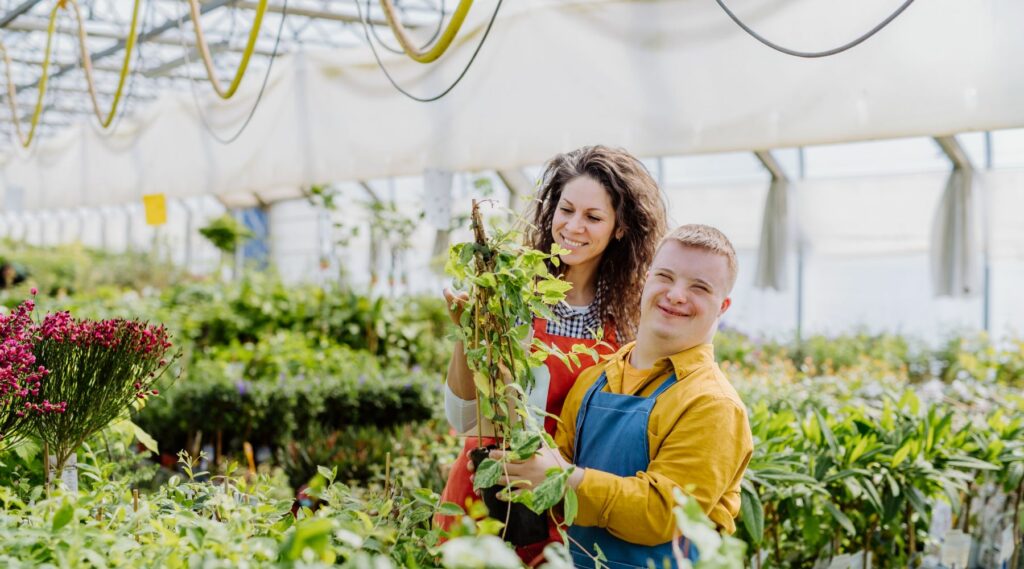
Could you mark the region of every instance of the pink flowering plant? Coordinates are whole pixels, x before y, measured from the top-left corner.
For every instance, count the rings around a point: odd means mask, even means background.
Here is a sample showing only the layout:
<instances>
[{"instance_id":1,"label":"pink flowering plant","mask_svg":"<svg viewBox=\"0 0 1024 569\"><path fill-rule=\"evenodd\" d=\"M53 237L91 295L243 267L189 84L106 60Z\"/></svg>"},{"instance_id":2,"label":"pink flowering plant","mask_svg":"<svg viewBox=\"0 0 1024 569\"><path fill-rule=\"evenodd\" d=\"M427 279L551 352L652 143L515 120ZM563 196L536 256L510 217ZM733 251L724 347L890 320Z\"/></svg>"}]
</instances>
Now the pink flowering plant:
<instances>
[{"instance_id":1,"label":"pink flowering plant","mask_svg":"<svg viewBox=\"0 0 1024 569\"><path fill-rule=\"evenodd\" d=\"M12 446L24 433L30 417L37 414L55 412L63 403L41 403L39 398L42 384L48 373L47 369L38 363L34 354L35 332L31 317L35 304L32 299L27 299L9 314L0 315L0 448Z\"/></svg>"},{"instance_id":2,"label":"pink flowering plant","mask_svg":"<svg viewBox=\"0 0 1024 569\"><path fill-rule=\"evenodd\" d=\"M31 418L35 433L55 457L57 472L61 471L69 458L87 438L127 412L129 406L159 393L153 386L169 366L167 352L172 346L164 326L117 318L98 321L74 318L67 311L47 314L41 323L34 325L36 340L34 354L37 362L48 370L47 380L39 385L40 412Z\"/></svg>"}]
</instances>

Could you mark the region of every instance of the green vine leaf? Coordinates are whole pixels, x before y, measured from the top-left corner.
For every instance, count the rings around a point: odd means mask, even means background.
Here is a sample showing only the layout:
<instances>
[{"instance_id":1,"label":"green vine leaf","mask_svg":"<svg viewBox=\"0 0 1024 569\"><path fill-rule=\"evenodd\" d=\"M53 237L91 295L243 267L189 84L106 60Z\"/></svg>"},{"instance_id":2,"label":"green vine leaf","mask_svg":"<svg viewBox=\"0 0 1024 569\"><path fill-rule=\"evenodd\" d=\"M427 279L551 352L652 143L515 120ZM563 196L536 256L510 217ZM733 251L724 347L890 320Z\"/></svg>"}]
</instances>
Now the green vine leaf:
<instances>
[{"instance_id":1,"label":"green vine leaf","mask_svg":"<svg viewBox=\"0 0 1024 569\"><path fill-rule=\"evenodd\" d=\"M474 489L479 490L496 485L502 473L502 464L492 458L488 458L483 460L477 469L474 478Z\"/></svg>"}]
</instances>

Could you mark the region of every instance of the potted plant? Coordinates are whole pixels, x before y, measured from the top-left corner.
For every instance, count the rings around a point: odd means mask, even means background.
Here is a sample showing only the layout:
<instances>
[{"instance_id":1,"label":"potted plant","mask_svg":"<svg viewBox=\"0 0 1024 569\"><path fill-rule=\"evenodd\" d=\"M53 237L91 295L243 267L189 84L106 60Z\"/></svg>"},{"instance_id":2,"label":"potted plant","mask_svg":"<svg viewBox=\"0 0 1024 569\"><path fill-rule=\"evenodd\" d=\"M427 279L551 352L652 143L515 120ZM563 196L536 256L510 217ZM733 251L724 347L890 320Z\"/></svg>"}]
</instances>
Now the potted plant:
<instances>
[{"instance_id":1,"label":"potted plant","mask_svg":"<svg viewBox=\"0 0 1024 569\"><path fill-rule=\"evenodd\" d=\"M466 346L466 354L477 391L477 438L479 447L469 453L475 467L474 487L480 491L492 517L505 522L503 538L517 546L541 541L548 533L546 511L572 492L567 485L568 471L552 472L541 485L505 496L506 500L498 500L498 493L511 490L497 484L508 460L526 460L544 444L553 448L555 443L544 430L536 409L527 409L526 396L535 382L530 368L540 366L551 353L579 365L578 351L565 354L537 340L528 342L533 317L553 318L551 307L564 299L570 285L549 272L545 261L550 260L557 266L557 244L549 254L522 246L516 231L495 231L489 238L485 232L478 203L474 200L471 218L474 241L454 245L450 249L445 271L470 293L456 333ZM491 449L483 444L485 425L490 427L499 443L507 452L502 462L487 458ZM566 519L570 524L575 514L575 495L566 499Z\"/></svg>"}]
</instances>

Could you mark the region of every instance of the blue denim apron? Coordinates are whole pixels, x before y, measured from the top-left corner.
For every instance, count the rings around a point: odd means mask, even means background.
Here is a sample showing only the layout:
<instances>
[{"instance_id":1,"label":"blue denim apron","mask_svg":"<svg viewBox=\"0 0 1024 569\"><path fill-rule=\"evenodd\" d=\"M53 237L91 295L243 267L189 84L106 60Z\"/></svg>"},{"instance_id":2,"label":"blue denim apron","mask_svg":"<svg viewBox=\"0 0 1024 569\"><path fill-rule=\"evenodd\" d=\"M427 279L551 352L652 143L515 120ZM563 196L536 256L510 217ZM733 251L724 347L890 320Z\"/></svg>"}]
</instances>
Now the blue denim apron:
<instances>
[{"instance_id":1,"label":"blue denim apron","mask_svg":"<svg viewBox=\"0 0 1024 569\"><path fill-rule=\"evenodd\" d=\"M608 381L603 372L599 379L585 394L577 416L574 464L586 468L592 468L620 476L635 476L637 472L647 470L650 459L648 428L649 417L658 397L676 382L676 375L672 373L648 398L602 391ZM678 567L672 555L672 543L668 542L654 546L637 545L617 538L604 528L571 526L568 533L571 538L570 549L576 567L595 567L593 559L581 550L579 546L596 555L594 544L598 545L607 558L606 565L612 569L646 568L650 558L659 569L663 566L663 559L670 559L673 569ZM689 559L697 561L697 550L684 539L682 549Z\"/></svg>"}]
</instances>

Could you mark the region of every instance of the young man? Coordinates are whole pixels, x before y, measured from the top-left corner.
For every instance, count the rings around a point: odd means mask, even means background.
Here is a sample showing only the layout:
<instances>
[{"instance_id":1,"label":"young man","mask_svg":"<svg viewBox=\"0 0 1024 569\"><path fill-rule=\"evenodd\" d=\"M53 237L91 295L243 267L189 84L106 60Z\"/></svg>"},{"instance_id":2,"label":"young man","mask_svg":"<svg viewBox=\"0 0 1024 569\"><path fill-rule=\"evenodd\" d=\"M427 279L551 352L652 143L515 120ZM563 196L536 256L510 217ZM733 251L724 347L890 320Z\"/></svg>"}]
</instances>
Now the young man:
<instances>
[{"instance_id":1,"label":"young man","mask_svg":"<svg viewBox=\"0 0 1024 569\"><path fill-rule=\"evenodd\" d=\"M569 532L575 565L593 567L593 561L580 547L593 554L595 542L605 554L610 568L646 567L649 558L660 568L663 559L672 557L671 542L675 528L673 487L687 488L722 532L733 533L740 508L740 482L753 451L752 438L744 405L715 362L712 342L720 318L731 305L730 293L737 276L736 251L722 232L705 225L684 225L663 239L647 274L641 301L641 316L635 343L626 345L605 364L596 366L582 373L566 399L555 438L561 453L546 448L526 462L508 464L510 480L540 484L549 468L566 466L566 459L577 466L568 481L579 497L579 513Z\"/></svg>"}]
</instances>

